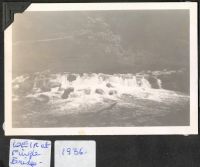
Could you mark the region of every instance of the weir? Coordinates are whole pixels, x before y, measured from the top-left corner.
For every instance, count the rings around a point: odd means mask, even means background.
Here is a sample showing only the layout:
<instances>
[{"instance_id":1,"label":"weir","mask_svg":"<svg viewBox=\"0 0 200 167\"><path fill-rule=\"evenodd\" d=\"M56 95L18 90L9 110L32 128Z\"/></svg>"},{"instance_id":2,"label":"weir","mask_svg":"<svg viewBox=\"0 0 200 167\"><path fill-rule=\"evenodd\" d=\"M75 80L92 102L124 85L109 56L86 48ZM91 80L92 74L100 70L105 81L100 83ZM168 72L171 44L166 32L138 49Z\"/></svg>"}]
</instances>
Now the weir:
<instances>
[{"instance_id":1,"label":"weir","mask_svg":"<svg viewBox=\"0 0 200 167\"><path fill-rule=\"evenodd\" d=\"M114 91L118 90L117 91L122 93L131 91L135 89L162 89L162 83L160 79L155 76L150 75L146 74L115 74L91 73L76 74L74 73L66 73L50 74L39 73L27 76L20 76L16 78L13 80L14 88L23 88L28 89L34 93L39 92L43 92L58 91L66 89L72 86L75 91L78 91L82 89L90 89L93 93L97 89L101 89L108 93Z\"/></svg>"},{"instance_id":2,"label":"weir","mask_svg":"<svg viewBox=\"0 0 200 167\"><path fill-rule=\"evenodd\" d=\"M131 74L115 74L111 75L107 74L99 74L94 73L90 74L82 74L84 75L76 74L69 74L57 75L57 78L54 80L61 83L61 87L64 88L69 87L67 86L83 87L83 86L87 87L100 86L105 85L108 83L116 87L128 87L139 88L137 87L146 88L151 88L153 87L149 81L147 76L139 76ZM154 79L156 80L157 87L160 89L162 89L162 84L161 80L155 77ZM73 76L72 75L74 76L74 80L72 81L69 80L69 76Z\"/></svg>"}]
</instances>

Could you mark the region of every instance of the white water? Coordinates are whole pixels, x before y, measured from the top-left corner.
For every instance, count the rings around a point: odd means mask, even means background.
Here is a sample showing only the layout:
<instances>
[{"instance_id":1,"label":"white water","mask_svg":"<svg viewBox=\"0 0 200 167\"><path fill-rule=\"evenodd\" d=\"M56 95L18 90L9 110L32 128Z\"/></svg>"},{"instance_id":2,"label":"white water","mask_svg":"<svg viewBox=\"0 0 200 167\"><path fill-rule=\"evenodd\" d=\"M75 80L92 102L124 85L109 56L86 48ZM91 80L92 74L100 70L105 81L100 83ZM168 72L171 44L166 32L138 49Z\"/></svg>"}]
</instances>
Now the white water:
<instances>
[{"instance_id":1,"label":"white water","mask_svg":"<svg viewBox=\"0 0 200 167\"><path fill-rule=\"evenodd\" d=\"M65 89L66 88L70 86L72 86L76 88L95 87L98 88L96 87L102 88L100 87L105 87L106 83L110 83L113 87L122 88L122 87L131 88L139 88L149 89L152 87L148 80L144 77L146 76L139 76L131 74L116 74L112 75L104 74L98 74L92 73L94 74L84 74L81 76L78 74L73 74L72 75L76 76L76 80L70 82L69 80L68 82L68 76L72 74L66 74L61 75L61 74L56 75L56 79L52 80L53 81L59 82L61 83L61 87ZM162 88L160 79L154 78L157 79L157 83L160 89L161 88Z\"/></svg>"},{"instance_id":2,"label":"white water","mask_svg":"<svg viewBox=\"0 0 200 167\"><path fill-rule=\"evenodd\" d=\"M159 79L157 79L157 83L159 87L159 89L162 89L162 81Z\"/></svg>"},{"instance_id":3,"label":"white water","mask_svg":"<svg viewBox=\"0 0 200 167\"><path fill-rule=\"evenodd\" d=\"M130 105L135 105L134 98L141 99L151 100L161 102L173 103L183 98L188 98L173 91L162 89L162 85L161 80L155 77L154 78L157 84L157 89L151 88L153 87L148 80L148 74L115 74L111 75L107 74L94 74L96 73L88 74L86 73L82 75L78 74L71 74L65 73L67 74L50 74L46 75L42 74L38 74L32 81L33 86L25 97L38 98L42 94L48 96L50 100L49 103L56 107L54 108L59 111L71 111L81 108L81 110L88 111L88 109L98 105L106 106L112 104L114 100L119 105L125 106ZM20 76L13 80L13 89L23 89L23 85L27 85L27 83L31 81L29 79L34 77L27 76ZM62 96L65 89L70 87L74 87L74 91L70 93L67 99L63 99ZM39 87L42 85L47 87L52 84L57 85L61 85L52 87L49 91L44 91ZM13 99L15 102L21 98L18 94L14 94ZM102 91L102 93L97 93L96 91L97 89ZM115 90L115 93L111 95L110 92ZM69 81L69 79L73 75L73 80ZM39 82L40 84L36 83Z\"/></svg>"},{"instance_id":4,"label":"white water","mask_svg":"<svg viewBox=\"0 0 200 167\"><path fill-rule=\"evenodd\" d=\"M59 92L59 88L61 90L63 90L73 86L75 92L71 93L71 97L83 96L86 94L83 92L89 89L90 93L89 94L94 97L99 96L95 91L96 89L100 89L103 91L102 95L110 97L109 95L110 91L116 91L116 92L112 97L123 94L123 93L140 96L141 97L146 97L148 96L144 93L147 92L152 92L153 90L151 84L148 80L148 76L145 74L141 75L141 74L132 75L134 74L113 74L113 75L98 73L100 74L92 73L91 74L85 73L81 75L79 74L72 74L68 73L62 74L53 74L47 75L47 76L42 73L38 73L32 82L34 82L33 85L33 89L29 91L32 92L39 93L43 93L38 86L39 81L43 86L48 87L48 85L52 84L60 84L60 87L52 87L50 92L53 93ZM25 83L31 76L22 76L18 77L13 80L14 85L12 86L16 89L20 88L20 84L21 84ZM160 90L162 87L161 82L162 81L156 78L157 86ZM69 78L71 77L72 79Z\"/></svg>"}]
</instances>

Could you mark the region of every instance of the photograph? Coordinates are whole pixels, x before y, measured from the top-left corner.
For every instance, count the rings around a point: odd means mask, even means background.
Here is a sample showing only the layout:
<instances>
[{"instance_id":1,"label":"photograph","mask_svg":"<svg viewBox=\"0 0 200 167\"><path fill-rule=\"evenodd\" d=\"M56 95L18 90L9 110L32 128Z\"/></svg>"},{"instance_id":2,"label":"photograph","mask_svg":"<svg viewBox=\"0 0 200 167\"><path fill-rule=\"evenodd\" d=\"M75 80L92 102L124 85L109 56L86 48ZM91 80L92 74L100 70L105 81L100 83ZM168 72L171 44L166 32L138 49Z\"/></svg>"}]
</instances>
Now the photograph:
<instances>
[{"instance_id":1,"label":"photograph","mask_svg":"<svg viewBox=\"0 0 200 167\"><path fill-rule=\"evenodd\" d=\"M5 131L7 135L78 135L89 135L146 134L194 134L198 133L197 68L197 3L99 3L77 4L31 4L25 12L14 15L14 21L11 26L6 29L5 36Z\"/></svg>"}]
</instances>

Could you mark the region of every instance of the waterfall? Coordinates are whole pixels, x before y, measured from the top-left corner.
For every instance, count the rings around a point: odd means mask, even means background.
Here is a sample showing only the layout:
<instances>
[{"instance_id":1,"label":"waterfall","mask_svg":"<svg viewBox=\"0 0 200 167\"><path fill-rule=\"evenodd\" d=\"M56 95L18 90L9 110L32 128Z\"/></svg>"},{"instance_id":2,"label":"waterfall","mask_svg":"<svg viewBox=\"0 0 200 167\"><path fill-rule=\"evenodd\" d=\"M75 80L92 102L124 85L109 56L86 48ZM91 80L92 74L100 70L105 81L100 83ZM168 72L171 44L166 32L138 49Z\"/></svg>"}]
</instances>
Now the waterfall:
<instances>
[{"instance_id":1,"label":"waterfall","mask_svg":"<svg viewBox=\"0 0 200 167\"><path fill-rule=\"evenodd\" d=\"M148 80L143 77L142 77L141 81L142 85L141 87L146 88L151 88L151 85Z\"/></svg>"},{"instance_id":2,"label":"waterfall","mask_svg":"<svg viewBox=\"0 0 200 167\"><path fill-rule=\"evenodd\" d=\"M161 80L157 78L157 82L159 89L162 89L162 81Z\"/></svg>"},{"instance_id":3,"label":"waterfall","mask_svg":"<svg viewBox=\"0 0 200 167\"><path fill-rule=\"evenodd\" d=\"M115 74L111 75L107 74L97 74L93 73L91 74L82 74L84 75L76 74L72 74L77 77L76 78L75 80L71 81L68 80L68 76L71 74L63 74L57 75L57 79L56 80L61 83L61 87L64 88L71 86L78 87L102 87L109 83L114 86L117 87L121 87L136 88L140 87L145 88L151 88L151 85L147 79L145 79L145 77L136 76L132 74ZM160 85L161 83L162 82L158 80L158 84Z\"/></svg>"},{"instance_id":4,"label":"waterfall","mask_svg":"<svg viewBox=\"0 0 200 167\"><path fill-rule=\"evenodd\" d=\"M70 73L56 74L42 75L38 74L33 74L35 75L33 83L33 91L47 91L53 89L51 88L55 88L57 85L57 90L61 90L65 89L69 87L73 87L76 91L78 91L82 89L91 89L93 93L96 89L101 89L105 91L105 92L109 92L111 90L117 90L120 92L127 92L132 91L135 89L153 89L153 83L149 82L148 79L147 75L139 74L114 74L90 73L78 74ZM26 77L22 76L15 79L13 82L17 84L22 84L20 83L26 82L26 78L28 78L32 76ZM162 89L162 83L160 79L156 78L155 79L157 85L157 89Z\"/></svg>"},{"instance_id":5,"label":"waterfall","mask_svg":"<svg viewBox=\"0 0 200 167\"><path fill-rule=\"evenodd\" d=\"M17 96L26 95L36 95L42 93L48 94L48 96L61 96L65 90L72 88L75 91L69 96L74 97L81 97L90 96L96 98L101 98L102 96L106 96L106 98L113 97L119 97L125 94L136 95L144 98L148 97L147 92L157 92L169 90L176 91L176 88L174 88L174 84L178 81L173 79L175 79L174 74L171 77L168 71L165 75L165 73L158 73L152 72L144 73L146 72L133 74L129 73L125 74L114 73L116 74L92 73L84 73L80 74L76 73L52 73L36 72L38 73L27 74L18 76L12 80L13 91L13 95ZM180 76L179 72L177 75Z\"/></svg>"}]
</instances>

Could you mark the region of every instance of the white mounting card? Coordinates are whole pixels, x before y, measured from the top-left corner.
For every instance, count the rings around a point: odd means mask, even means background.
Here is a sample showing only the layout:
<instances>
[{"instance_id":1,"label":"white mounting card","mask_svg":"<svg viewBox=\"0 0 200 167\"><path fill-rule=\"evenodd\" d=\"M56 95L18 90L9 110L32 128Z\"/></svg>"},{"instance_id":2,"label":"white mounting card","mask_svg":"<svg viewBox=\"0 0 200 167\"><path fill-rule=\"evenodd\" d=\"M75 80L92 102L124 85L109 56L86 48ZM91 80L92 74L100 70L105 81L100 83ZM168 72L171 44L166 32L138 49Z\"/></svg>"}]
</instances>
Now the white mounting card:
<instances>
[{"instance_id":1,"label":"white mounting card","mask_svg":"<svg viewBox=\"0 0 200 167\"><path fill-rule=\"evenodd\" d=\"M86 141L80 140L69 140L65 141L55 141L55 151L54 162L55 162L54 166L57 167L67 167L65 166L72 167L80 167L78 166L85 167L96 167L96 145L95 141L90 141L84 140Z\"/></svg>"},{"instance_id":2,"label":"white mounting card","mask_svg":"<svg viewBox=\"0 0 200 167\"><path fill-rule=\"evenodd\" d=\"M11 139L10 142L10 146L9 163L9 167L50 167L51 153L51 141L41 140L20 139Z\"/></svg>"}]
</instances>

